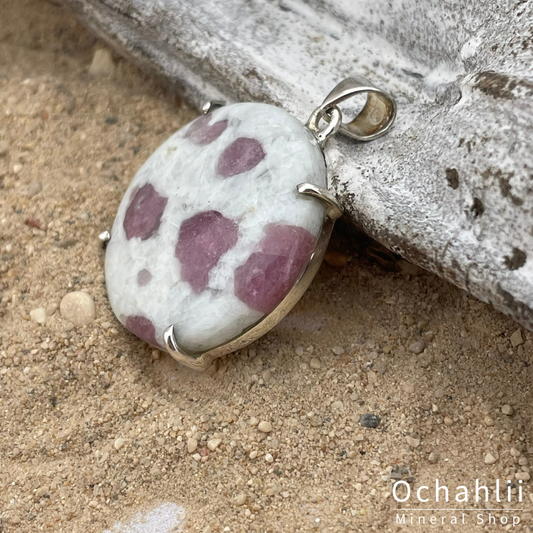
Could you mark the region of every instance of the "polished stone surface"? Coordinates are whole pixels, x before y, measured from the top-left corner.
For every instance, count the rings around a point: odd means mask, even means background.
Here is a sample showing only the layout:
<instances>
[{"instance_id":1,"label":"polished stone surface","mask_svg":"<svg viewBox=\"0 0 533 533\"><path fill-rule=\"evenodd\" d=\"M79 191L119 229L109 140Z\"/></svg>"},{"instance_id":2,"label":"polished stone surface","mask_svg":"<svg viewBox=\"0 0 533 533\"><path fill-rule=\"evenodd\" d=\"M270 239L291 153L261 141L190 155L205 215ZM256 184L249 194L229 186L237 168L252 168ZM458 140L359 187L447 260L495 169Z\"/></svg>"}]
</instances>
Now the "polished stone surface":
<instances>
[{"instance_id":1,"label":"polished stone surface","mask_svg":"<svg viewBox=\"0 0 533 533\"><path fill-rule=\"evenodd\" d=\"M110 302L117 317L133 333L154 345L163 346L163 333L167 326L174 324L178 342L188 350L204 351L226 342L254 324L275 307L290 290L307 264L323 223L323 209L318 201L297 194L296 186L303 182L326 186L326 170L323 156L312 135L293 117L281 109L264 104L249 103L227 106L201 117L177 132L155 151L139 171L129 187L119 208L106 253L106 280Z\"/></svg>"}]
</instances>

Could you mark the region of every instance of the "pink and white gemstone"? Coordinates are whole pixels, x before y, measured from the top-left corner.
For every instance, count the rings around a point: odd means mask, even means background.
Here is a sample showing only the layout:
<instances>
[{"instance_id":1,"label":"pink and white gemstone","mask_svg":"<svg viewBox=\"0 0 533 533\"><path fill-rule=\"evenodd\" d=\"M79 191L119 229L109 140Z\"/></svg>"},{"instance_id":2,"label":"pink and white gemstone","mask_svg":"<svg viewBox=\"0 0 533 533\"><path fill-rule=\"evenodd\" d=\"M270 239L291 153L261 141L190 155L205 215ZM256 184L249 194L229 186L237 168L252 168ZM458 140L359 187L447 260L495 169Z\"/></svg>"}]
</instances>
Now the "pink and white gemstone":
<instances>
[{"instance_id":1,"label":"pink and white gemstone","mask_svg":"<svg viewBox=\"0 0 533 533\"><path fill-rule=\"evenodd\" d=\"M136 175L122 200L112 230L106 253L105 273L109 299L116 316L132 332L153 345L163 347L163 331L173 323L178 343L189 351L203 352L229 341L257 322L274 308L291 289L307 265L322 227L324 215L323 206L314 199L299 195L295 189L298 184L307 182L326 187L326 169L323 155L313 136L299 121L283 110L267 104L243 103L223 107L197 119L174 134L152 154Z\"/></svg>"}]
</instances>

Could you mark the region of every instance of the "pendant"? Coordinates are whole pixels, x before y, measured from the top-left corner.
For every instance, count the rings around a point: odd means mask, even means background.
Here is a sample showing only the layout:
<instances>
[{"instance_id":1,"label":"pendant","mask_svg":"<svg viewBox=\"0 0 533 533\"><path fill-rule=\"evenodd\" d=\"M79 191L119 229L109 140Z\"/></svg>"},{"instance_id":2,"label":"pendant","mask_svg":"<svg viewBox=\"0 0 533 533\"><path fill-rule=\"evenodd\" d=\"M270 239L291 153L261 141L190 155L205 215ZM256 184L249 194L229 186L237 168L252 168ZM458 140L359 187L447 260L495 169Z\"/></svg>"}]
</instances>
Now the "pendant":
<instances>
[{"instance_id":1,"label":"pendant","mask_svg":"<svg viewBox=\"0 0 533 533\"><path fill-rule=\"evenodd\" d=\"M335 220L343 213L328 188L327 169L323 150L328 140L338 132L358 141L370 141L386 133L394 122L396 111L395 100L362 77L352 77L341 82L312 114L305 126L284 110L264 103L241 103L224 106L214 103L205 106L205 114L179 130L154 152L137 173L122 200L111 233L105 232L99 237L106 242L105 273L109 301L118 320L134 334L154 346L166 350L181 363L196 369L206 369L213 359L244 347L273 328L301 298L321 264ZM366 104L353 121L344 124L338 104L360 93L367 94Z\"/></svg>"}]
</instances>

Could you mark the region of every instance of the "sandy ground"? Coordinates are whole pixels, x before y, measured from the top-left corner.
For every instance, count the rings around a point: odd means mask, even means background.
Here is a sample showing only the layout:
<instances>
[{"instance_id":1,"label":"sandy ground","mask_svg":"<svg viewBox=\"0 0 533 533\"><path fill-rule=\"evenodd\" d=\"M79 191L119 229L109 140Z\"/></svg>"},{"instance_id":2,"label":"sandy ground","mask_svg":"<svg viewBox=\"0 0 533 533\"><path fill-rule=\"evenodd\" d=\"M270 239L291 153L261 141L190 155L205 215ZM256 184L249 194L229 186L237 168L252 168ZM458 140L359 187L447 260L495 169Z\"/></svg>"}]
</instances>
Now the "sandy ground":
<instances>
[{"instance_id":1,"label":"sandy ground","mask_svg":"<svg viewBox=\"0 0 533 533\"><path fill-rule=\"evenodd\" d=\"M120 199L139 166L164 139L195 115L125 61L116 57L111 77L88 75L94 51L101 45L60 6L36 0L0 0L0 462L0 532L62 531L99 533L139 512L169 501L185 507L185 531L275 532L280 531L495 531L504 526L487 526L488 508L522 510L491 512L496 517L521 517L515 531L530 531L533 506L529 491L529 462L533 453L531 387L533 368L533 336L502 315L432 275L397 262L380 260L361 239L338 230L332 246L343 266L323 265L311 289L288 317L269 334L245 350L224 358L202 375L186 369L127 333L114 318L107 300L103 274L104 255L96 235L111 225ZM74 327L57 309L65 294L74 290L88 291L96 303L96 319L87 327ZM492 491L489 502L455 502L456 485L465 485L472 493L477 478L493 490L497 479L512 480L513 502L497 502ZM475 508L465 513L465 524L450 525L452 512L413 511L413 517L436 515L439 526L396 525L396 507L422 508ZM403 478L412 488L412 498L400 506L392 496L393 481ZM435 503L435 477L450 488L450 503ZM378 428L362 427L359 417L368 412L382 418ZM430 503L416 503L416 488L428 484ZM35 323L29 312L42 306L47 312L46 324ZM258 421L272 424L268 433L258 430ZM476 525L478 512L484 517L485 525ZM519 487L523 487L523 502L517 502ZM221 440L213 451L206 443Z\"/></svg>"}]
</instances>

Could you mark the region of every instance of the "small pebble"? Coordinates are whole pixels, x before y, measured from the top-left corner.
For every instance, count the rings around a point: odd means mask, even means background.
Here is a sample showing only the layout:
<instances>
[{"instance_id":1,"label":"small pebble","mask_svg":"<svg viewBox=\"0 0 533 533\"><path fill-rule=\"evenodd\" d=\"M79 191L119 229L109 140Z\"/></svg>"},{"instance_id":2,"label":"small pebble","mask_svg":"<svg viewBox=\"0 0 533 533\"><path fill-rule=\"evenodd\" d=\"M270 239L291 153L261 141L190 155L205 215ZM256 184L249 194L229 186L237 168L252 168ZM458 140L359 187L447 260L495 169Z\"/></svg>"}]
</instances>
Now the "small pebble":
<instances>
[{"instance_id":1,"label":"small pebble","mask_svg":"<svg viewBox=\"0 0 533 533\"><path fill-rule=\"evenodd\" d=\"M321 363L319 359L317 358L312 358L310 361L310 367L314 369L320 369L321 367Z\"/></svg>"},{"instance_id":2,"label":"small pebble","mask_svg":"<svg viewBox=\"0 0 533 533\"><path fill-rule=\"evenodd\" d=\"M211 451L215 451L218 447L222 441L221 439L212 439L208 441L207 446Z\"/></svg>"},{"instance_id":3,"label":"small pebble","mask_svg":"<svg viewBox=\"0 0 533 533\"><path fill-rule=\"evenodd\" d=\"M60 304L60 310L62 317L77 326L82 326L90 324L96 317L95 303L91 295L85 292L80 291L76 291L65 294Z\"/></svg>"},{"instance_id":4,"label":"small pebble","mask_svg":"<svg viewBox=\"0 0 533 533\"><path fill-rule=\"evenodd\" d=\"M47 319L47 313L45 308L44 307L40 307L30 311L30 318L35 322L39 324L45 324Z\"/></svg>"},{"instance_id":5,"label":"small pebble","mask_svg":"<svg viewBox=\"0 0 533 533\"><path fill-rule=\"evenodd\" d=\"M104 77L113 75L115 68L111 53L108 49L100 49L95 51L91 65L89 69L89 75L97 77Z\"/></svg>"},{"instance_id":6,"label":"small pebble","mask_svg":"<svg viewBox=\"0 0 533 533\"><path fill-rule=\"evenodd\" d=\"M9 150L9 143L6 141L0 141L0 157L4 157L8 154Z\"/></svg>"},{"instance_id":7,"label":"small pebble","mask_svg":"<svg viewBox=\"0 0 533 533\"><path fill-rule=\"evenodd\" d=\"M298 346L295 350L295 351L298 356L302 356L304 352L304 348L302 346Z\"/></svg>"},{"instance_id":8,"label":"small pebble","mask_svg":"<svg viewBox=\"0 0 533 533\"><path fill-rule=\"evenodd\" d=\"M381 421L381 418L377 415L369 413L366 413L361 415L359 421L360 425L364 427L371 428L376 428L380 425Z\"/></svg>"},{"instance_id":9,"label":"small pebble","mask_svg":"<svg viewBox=\"0 0 533 533\"><path fill-rule=\"evenodd\" d=\"M15 164L13 167L13 172L14 174L18 174L22 171L23 167L23 165L19 164Z\"/></svg>"},{"instance_id":10,"label":"small pebble","mask_svg":"<svg viewBox=\"0 0 533 533\"><path fill-rule=\"evenodd\" d=\"M423 352L427 346L427 344L425 340L421 339L412 343L409 347L409 351L417 355Z\"/></svg>"},{"instance_id":11,"label":"small pebble","mask_svg":"<svg viewBox=\"0 0 533 533\"><path fill-rule=\"evenodd\" d=\"M425 368L427 368L432 364L434 359L432 354L424 353L423 352L417 360L418 364L421 368L427 369Z\"/></svg>"},{"instance_id":12,"label":"small pebble","mask_svg":"<svg viewBox=\"0 0 533 533\"><path fill-rule=\"evenodd\" d=\"M233 505L237 506L241 506L245 504L247 500L247 495L242 493L238 495L232 500Z\"/></svg>"},{"instance_id":13,"label":"small pebble","mask_svg":"<svg viewBox=\"0 0 533 533\"><path fill-rule=\"evenodd\" d=\"M489 427L494 426L494 420L488 415L484 417L483 422L484 420L485 425Z\"/></svg>"},{"instance_id":14,"label":"small pebble","mask_svg":"<svg viewBox=\"0 0 533 533\"><path fill-rule=\"evenodd\" d=\"M529 481L530 479L530 474L527 472L517 472L515 475L515 479L520 481Z\"/></svg>"},{"instance_id":15,"label":"small pebble","mask_svg":"<svg viewBox=\"0 0 533 533\"><path fill-rule=\"evenodd\" d=\"M189 454L191 454L195 452L197 448L198 443L196 439L192 438L189 438L187 442L187 450Z\"/></svg>"},{"instance_id":16,"label":"small pebble","mask_svg":"<svg viewBox=\"0 0 533 533\"><path fill-rule=\"evenodd\" d=\"M120 437L116 439L114 443L114 447L117 451L124 447L124 446L126 442L124 438L120 438Z\"/></svg>"},{"instance_id":17,"label":"small pebble","mask_svg":"<svg viewBox=\"0 0 533 533\"><path fill-rule=\"evenodd\" d=\"M34 228L40 229L44 229L40 220L36 218L32 217L29 217L25 222L29 227Z\"/></svg>"},{"instance_id":18,"label":"small pebble","mask_svg":"<svg viewBox=\"0 0 533 533\"><path fill-rule=\"evenodd\" d=\"M405 438L408 445L414 448L418 447L420 444L420 439L418 436L414 435L411 436L409 435L405 437Z\"/></svg>"},{"instance_id":19,"label":"small pebble","mask_svg":"<svg viewBox=\"0 0 533 533\"><path fill-rule=\"evenodd\" d=\"M310 421L310 425L313 427L320 427L323 423L323 421L321 417L319 416L313 416Z\"/></svg>"},{"instance_id":20,"label":"small pebble","mask_svg":"<svg viewBox=\"0 0 533 533\"><path fill-rule=\"evenodd\" d=\"M38 181L34 180L32 180L28 185L26 188L26 197L31 198L38 194L38 193L42 191L42 183Z\"/></svg>"},{"instance_id":21,"label":"small pebble","mask_svg":"<svg viewBox=\"0 0 533 533\"><path fill-rule=\"evenodd\" d=\"M336 401L331 404L331 408L334 410L342 410L344 406L342 401L338 400L339 401Z\"/></svg>"},{"instance_id":22,"label":"small pebble","mask_svg":"<svg viewBox=\"0 0 533 533\"><path fill-rule=\"evenodd\" d=\"M272 463L274 459L272 455L270 453L266 453L265 455L265 459L268 463Z\"/></svg>"},{"instance_id":23,"label":"small pebble","mask_svg":"<svg viewBox=\"0 0 533 533\"><path fill-rule=\"evenodd\" d=\"M272 431L272 426L270 422L266 421L263 421L259 423L258 427L259 431L263 432L264 433L268 433Z\"/></svg>"},{"instance_id":24,"label":"small pebble","mask_svg":"<svg viewBox=\"0 0 533 533\"><path fill-rule=\"evenodd\" d=\"M433 451L429 454L428 459L429 462L434 464L438 462L439 457L437 453Z\"/></svg>"},{"instance_id":25,"label":"small pebble","mask_svg":"<svg viewBox=\"0 0 533 533\"><path fill-rule=\"evenodd\" d=\"M453 419L447 416L445 416L444 421L445 425L451 426L452 424L453 426Z\"/></svg>"},{"instance_id":26,"label":"small pebble","mask_svg":"<svg viewBox=\"0 0 533 533\"><path fill-rule=\"evenodd\" d=\"M514 412L514 410L512 406L508 404L506 404L502 406L501 411L504 414L508 416L512 416Z\"/></svg>"},{"instance_id":27,"label":"small pebble","mask_svg":"<svg viewBox=\"0 0 533 533\"><path fill-rule=\"evenodd\" d=\"M259 424L259 420L255 417L251 417L250 422L249 422L251 426L257 426Z\"/></svg>"},{"instance_id":28,"label":"small pebble","mask_svg":"<svg viewBox=\"0 0 533 533\"><path fill-rule=\"evenodd\" d=\"M390 473L390 479L397 481L402 479L402 473L399 467L395 466ZM361 484L357 484L361 487L362 489L362 485ZM361 490L359 487L357 490Z\"/></svg>"},{"instance_id":29,"label":"small pebble","mask_svg":"<svg viewBox=\"0 0 533 533\"><path fill-rule=\"evenodd\" d=\"M520 457L521 453L521 452L516 449L517 448L511 447L510 452L511 456L515 457L516 458Z\"/></svg>"},{"instance_id":30,"label":"small pebble","mask_svg":"<svg viewBox=\"0 0 533 533\"><path fill-rule=\"evenodd\" d=\"M340 346L336 346L332 348L332 352L336 355L339 356L343 354L344 354L344 348Z\"/></svg>"},{"instance_id":31,"label":"small pebble","mask_svg":"<svg viewBox=\"0 0 533 533\"><path fill-rule=\"evenodd\" d=\"M517 347L525 343L522 336L521 329L518 329L511 335L510 340L513 347Z\"/></svg>"},{"instance_id":32,"label":"small pebble","mask_svg":"<svg viewBox=\"0 0 533 533\"><path fill-rule=\"evenodd\" d=\"M54 302L47 305L46 310L47 316L52 316L57 311L58 307L57 303Z\"/></svg>"},{"instance_id":33,"label":"small pebble","mask_svg":"<svg viewBox=\"0 0 533 533\"><path fill-rule=\"evenodd\" d=\"M497 453L496 456L495 456L489 452L485 455L484 459L484 463L488 465L491 465L496 463L498 458Z\"/></svg>"}]
</instances>

